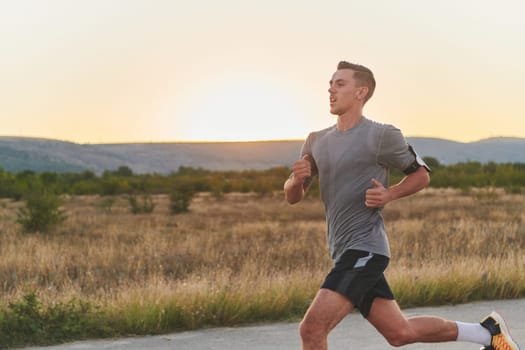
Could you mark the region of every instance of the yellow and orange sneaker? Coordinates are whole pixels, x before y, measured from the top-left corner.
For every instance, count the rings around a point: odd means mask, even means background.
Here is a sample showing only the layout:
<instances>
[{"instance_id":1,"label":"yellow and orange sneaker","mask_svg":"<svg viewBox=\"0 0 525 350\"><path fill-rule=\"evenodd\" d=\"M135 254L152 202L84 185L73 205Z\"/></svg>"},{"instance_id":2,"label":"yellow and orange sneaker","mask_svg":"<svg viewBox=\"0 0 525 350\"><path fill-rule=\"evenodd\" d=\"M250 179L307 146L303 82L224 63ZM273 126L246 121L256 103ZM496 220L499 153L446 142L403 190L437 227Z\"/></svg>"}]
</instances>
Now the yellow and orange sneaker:
<instances>
[{"instance_id":1,"label":"yellow and orange sneaker","mask_svg":"<svg viewBox=\"0 0 525 350\"><path fill-rule=\"evenodd\" d=\"M482 320L480 324L489 331L492 337L491 344L490 346L483 347L479 350L520 350L519 345L513 340L502 316L494 311Z\"/></svg>"}]
</instances>

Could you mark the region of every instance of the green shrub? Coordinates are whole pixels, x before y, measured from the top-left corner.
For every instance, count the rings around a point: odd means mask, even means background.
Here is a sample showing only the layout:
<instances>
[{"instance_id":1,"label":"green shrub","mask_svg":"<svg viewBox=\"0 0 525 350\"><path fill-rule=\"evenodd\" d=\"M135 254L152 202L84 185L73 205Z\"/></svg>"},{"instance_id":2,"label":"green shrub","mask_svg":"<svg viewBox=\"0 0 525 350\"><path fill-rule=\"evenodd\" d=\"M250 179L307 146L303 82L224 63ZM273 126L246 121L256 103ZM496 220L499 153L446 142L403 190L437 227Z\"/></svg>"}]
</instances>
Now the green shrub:
<instances>
[{"instance_id":1,"label":"green shrub","mask_svg":"<svg viewBox=\"0 0 525 350\"><path fill-rule=\"evenodd\" d=\"M142 200L140 203L134 195L130 195L128 198L128 202L129 202L131 208L131 212L134 214L148 214L152 213L155 207L155 203L153 201L151 196L149 195L144 195L142 196Z\"/></svg>"},{"instance_id":2,"label":"green shrub","mask_svg":"<svg viewBox=\"0 0 525 350\"><path fill-rule=\"evenodd\" d=\"M170 212L175 215L175 214L184 213L189 211L189 206L193 197L196 193L194 189L190 187L176 187L171 193L170 196Z\"/></svg>"},{"instance_id":3,"label":"green shrub","mask_svg":"<svg viewBox=\"0 0 525 350\"><path fill-rule=\"evenodd\" d=\"M62 201L59 196L51 192L41 189L36 189L25 195L26 205L17 211L17 222L22 225L25 232L47 232L52 228L64 221L66 217L64 213L60 208Z\"/></svg>"},{"instance_id":4,"label":"green shrub","mask_svg":"<svg viewBox=\"0 0 525 350\"><path fill-rule=\"evenodd\" d=\"M96 337L102 337L111 335L110 328L105 324L103 315L89 303L74 299L66 303L59 303L45 307L41 303L34 292L22 296L19 300L9 304L6 310L0 310L0 348L25 345L47 345L65 341Z\"/></svg>"}]
</instances>

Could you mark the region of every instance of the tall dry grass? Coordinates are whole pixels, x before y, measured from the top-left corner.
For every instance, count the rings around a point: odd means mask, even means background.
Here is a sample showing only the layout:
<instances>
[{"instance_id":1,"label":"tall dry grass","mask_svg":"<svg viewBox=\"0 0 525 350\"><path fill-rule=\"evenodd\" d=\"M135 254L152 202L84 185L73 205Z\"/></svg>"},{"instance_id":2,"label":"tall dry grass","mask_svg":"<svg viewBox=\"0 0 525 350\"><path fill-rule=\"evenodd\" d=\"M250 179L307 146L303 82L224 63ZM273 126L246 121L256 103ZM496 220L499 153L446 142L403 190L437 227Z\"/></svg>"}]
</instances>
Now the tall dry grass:
<instances>
[{"instance_id":1,"label":"tall dry grass","mask_svg":"<svg viewBox=\"0 0 525 350\"><path fill-rule=\"evenodd\" d=\"M95 196L65 198L65 208L68 218L54 233L45 235L24 234L16 223L16 210L22 204L5 200L0 203L0 300L4 305L30 291L37 291L39 298L48 304L78 298L98 305L121 323L124 331L130 333L151 333L177 329L295 317L302 314L331 266L326 247L323 208L318 200L310 199L293 206L286 204L281 195L261 197L251 194L227 194L220 200L208 194L200 194L192 202L189 213L175 216L169 214L169 197L161 195L154 197L156 208L152 215L132 215L126 197L116 197L110 211L106 199ZM387 274L400 304L406 306L464 302L483 299L525 296L525 195L509 195L494 189L467 192L428 189L418 194L391 204L384 211L392 249L392 260Z\"/></svg>"}]
</instances>

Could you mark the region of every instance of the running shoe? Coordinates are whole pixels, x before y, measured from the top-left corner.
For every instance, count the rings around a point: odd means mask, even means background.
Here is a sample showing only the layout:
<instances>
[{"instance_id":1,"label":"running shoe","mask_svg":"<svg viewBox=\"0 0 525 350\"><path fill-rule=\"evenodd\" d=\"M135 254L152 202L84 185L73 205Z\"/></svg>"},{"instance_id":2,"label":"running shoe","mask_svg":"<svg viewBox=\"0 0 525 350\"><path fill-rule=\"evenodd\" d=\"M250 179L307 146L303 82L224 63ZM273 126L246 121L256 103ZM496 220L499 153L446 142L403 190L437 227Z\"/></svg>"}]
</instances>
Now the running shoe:
<instances>
[{"instance_id":1,"label":"running shoe","mask_svg":"<svg viewBox=\"0 0 525 350\"><path fill-rule=\"evenodd\" d=\"M497 312L493 311L493 312L482 320L480 324L489 331L492 337L491 345L483 347L479 350L520 350L520 348L516 342L512 338L503 318Z\"/></svg>"}]
</instances>

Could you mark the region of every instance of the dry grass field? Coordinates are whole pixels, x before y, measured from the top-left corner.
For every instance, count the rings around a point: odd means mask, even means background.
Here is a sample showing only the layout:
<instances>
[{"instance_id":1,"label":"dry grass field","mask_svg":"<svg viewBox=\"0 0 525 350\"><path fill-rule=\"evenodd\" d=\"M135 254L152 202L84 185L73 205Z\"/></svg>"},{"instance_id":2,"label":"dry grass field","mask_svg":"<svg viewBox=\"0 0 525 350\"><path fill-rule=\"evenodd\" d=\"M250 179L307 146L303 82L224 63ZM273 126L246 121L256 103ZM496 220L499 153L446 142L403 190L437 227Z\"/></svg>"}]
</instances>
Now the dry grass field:
<instances>
[{"instance_id":1,"label":"dry grass field","mask_svg":"<svg viewBox=\"0 0 525 350\"><path fill-rule=\"evenodd\" d=\"M154 196L156 208L152 214L131 215L126 197L116 197L110 208L106 198L95 196L65 198L66 221L51 234L24 234L16 221L16 209L23 204L4 199L0 203L0 302L2 306L34 290L45 305L77 298L97 305L121 325L126 333L152 333L170 330L298 317L303 313L331 265L326 248L323 208L319 200L309 199L293 206L286 204L281 193L262 197L252 194L226 194L221 200L204 193L195 197L187 214L169 215L169 196ZM508 195L498 189L481 189L468 192L439 189L427 189L416 195L390 204L384 211L392 252L392 260L387 274L402 308L407 306L465 302L473 300L525 296L525 195Z\"/></svg>"}]
</instances>

